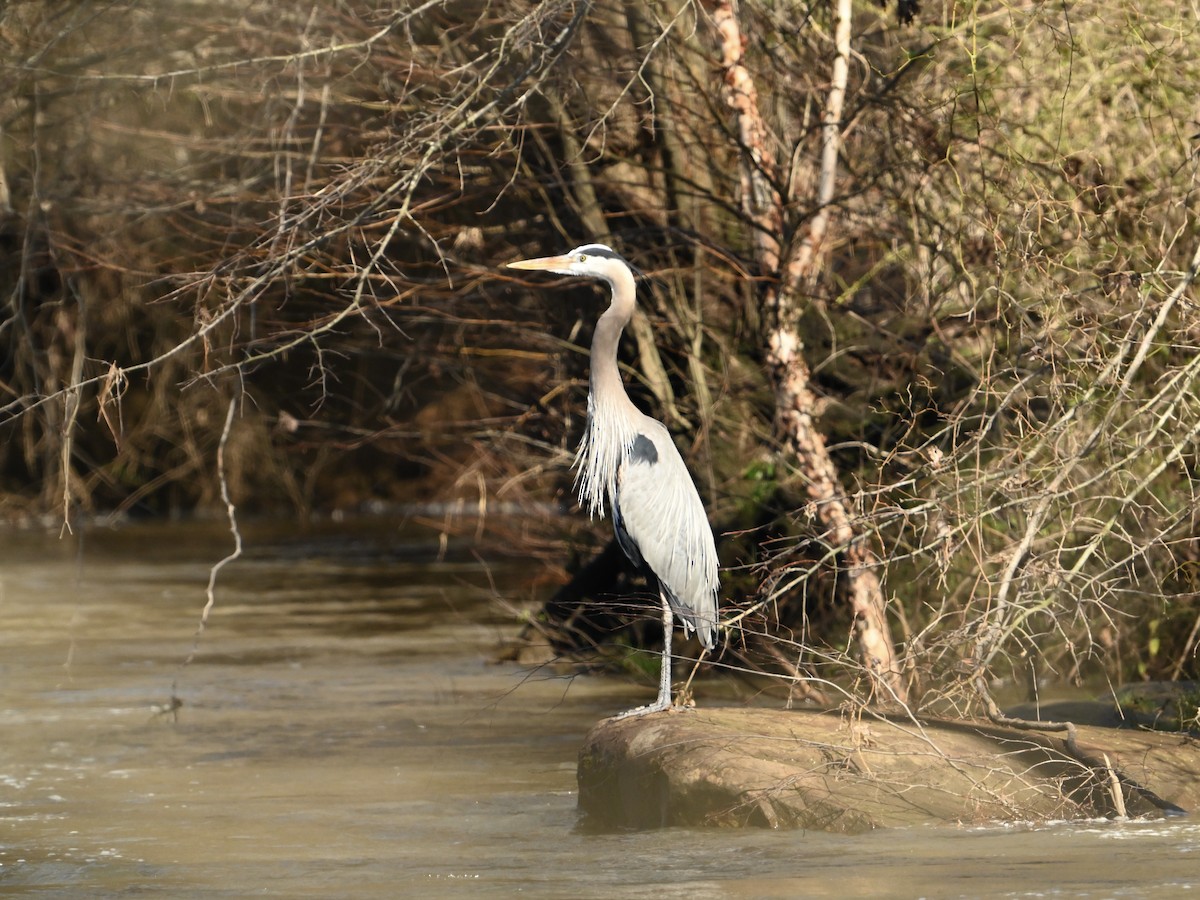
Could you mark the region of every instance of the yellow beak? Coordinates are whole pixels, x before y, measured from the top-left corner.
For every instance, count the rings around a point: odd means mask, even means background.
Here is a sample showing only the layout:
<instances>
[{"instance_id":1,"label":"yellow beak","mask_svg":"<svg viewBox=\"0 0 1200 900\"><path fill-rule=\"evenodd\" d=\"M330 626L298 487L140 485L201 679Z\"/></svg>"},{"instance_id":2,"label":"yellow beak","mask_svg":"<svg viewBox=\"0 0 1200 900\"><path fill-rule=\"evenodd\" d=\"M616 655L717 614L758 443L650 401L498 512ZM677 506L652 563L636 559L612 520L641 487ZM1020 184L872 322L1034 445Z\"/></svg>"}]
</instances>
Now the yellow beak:
<instances>
[{"instance_id":1,"label":"yellow beak","mask_svg":"<svg viewBox=\"0 0 1200 900\"><path fill-rule=\"evenodd\" d=\"M529 259L511 262L506 265L507 268L526 270L561 270L568 267L572 261L572 257L565 255Z\"/></svg>"}]
</instances>

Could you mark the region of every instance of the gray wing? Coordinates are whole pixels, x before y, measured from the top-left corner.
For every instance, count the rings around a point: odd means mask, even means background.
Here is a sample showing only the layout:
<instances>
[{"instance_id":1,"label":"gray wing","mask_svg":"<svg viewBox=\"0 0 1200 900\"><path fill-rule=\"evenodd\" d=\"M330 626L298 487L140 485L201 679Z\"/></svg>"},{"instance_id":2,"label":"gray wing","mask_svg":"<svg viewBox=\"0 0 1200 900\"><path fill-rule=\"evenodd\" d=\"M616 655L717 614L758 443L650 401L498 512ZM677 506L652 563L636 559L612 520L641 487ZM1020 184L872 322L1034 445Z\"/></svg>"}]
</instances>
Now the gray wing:
<instances>
[{"instance_id":1,"label":"gray wing","mask_svg":"<svg viewBox=\"0 0 1200 900\"><path fill-rule=\"evenodd\" d=\"M630 449L625 454L618 470L613 507L615 531L624 550L636 565L645 565L656 575L678 618L689 631L695 630L705 647L715 647L717 615L718 565L713 535L703 506L690 475L665 426L647 417Z\"/></svg>"}]
</instances>

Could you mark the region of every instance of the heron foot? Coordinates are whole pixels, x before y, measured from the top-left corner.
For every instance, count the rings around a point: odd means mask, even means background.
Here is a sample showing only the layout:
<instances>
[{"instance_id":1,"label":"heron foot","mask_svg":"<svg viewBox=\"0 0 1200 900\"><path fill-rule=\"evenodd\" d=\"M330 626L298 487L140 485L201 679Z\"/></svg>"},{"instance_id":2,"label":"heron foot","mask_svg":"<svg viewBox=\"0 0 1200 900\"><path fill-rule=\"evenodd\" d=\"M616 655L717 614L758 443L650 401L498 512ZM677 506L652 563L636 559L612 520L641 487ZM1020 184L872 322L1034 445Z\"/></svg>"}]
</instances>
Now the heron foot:
<instances>
[{"instance_id":1,"label":"heron foot","mask_svg":"<svg viewBox=\"0 0 1200 900\"><path fill-rule=\"evenodd\" d=\"M621 720L664 711L673 707L669 704L654 703L627 710L611 718L615 720Z\"/></svg>"},{"instance_id":2,"label":"heron foot","mask_svg":"<svg viewBox=\"0 0 1200 900\"><path fill-rule=\"evenodd\" d=\"M669 701L657 701L651 704L634 708L611 717L614 720L632 718L665 711L674 712L695 708L692 706L675 704Z\"/></svg>"}]
</instances>

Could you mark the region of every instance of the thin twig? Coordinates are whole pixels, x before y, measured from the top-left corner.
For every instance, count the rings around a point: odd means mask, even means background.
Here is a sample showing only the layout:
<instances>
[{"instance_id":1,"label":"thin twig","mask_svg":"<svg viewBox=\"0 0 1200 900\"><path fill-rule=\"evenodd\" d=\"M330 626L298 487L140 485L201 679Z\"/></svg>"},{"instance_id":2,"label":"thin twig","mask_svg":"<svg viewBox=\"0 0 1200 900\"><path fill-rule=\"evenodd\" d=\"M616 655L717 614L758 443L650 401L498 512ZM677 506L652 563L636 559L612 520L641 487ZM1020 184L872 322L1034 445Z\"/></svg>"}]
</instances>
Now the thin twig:
<instances>
[{"instance_id":1,"label":"thin twig","mask_svg":"<svg viewBox=\"0 0 1200 900\"><path fill-rule=\"evenodd\" d=\"M218 575L225 566L240 557L243 551L243 542L236 516L236 508L229 495L225 458L225 453L238 403L238 397L234 396L230 401L217 451L217 467L221 498L224 503L231 533L234 540L234 550L211 567L206 592L206 602L201 614L189 653L180 665L171 687L171 711L177 710L182 704L177 693L178 673L192 663L198 651L199 642L206 628L209 617L215 605L215 591Z\"/></svg>"}]
</instances>

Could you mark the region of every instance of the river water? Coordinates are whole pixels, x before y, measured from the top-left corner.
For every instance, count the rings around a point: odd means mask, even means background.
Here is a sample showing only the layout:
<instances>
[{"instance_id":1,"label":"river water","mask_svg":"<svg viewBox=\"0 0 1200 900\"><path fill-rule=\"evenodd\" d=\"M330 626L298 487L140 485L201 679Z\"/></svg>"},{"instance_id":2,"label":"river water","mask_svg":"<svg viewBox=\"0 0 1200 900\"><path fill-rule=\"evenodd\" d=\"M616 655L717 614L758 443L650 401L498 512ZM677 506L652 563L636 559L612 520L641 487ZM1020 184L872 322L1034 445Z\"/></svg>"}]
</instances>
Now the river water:
<instances>
[{"instance_id":1,"label":"river water","mask_svg":"<svg viewBox=\"0 0 1200 900\"><path fill-rule=\"evenodd\" d=\"M1047 824L1002 828L929 827L848 837L799 832L688 830L593 835L577 828L574 761L584 734L597 719L648 699L655 689L602 678L569 678L489 661L498 642L517 630L496 596L519 606L533 598L528 565L485 561L454 547L438 561L438 542L386 523L313 532L290 526L247 528L246 556L221 570L213 611L188 665L211 566L231 549L229 534L216 525L143 524L73 536L7 535L0 550L0 895L47 897L447 897L630 898L982 897L1168 897L1200 894L1200 825L1193 817L1146 823Z\"/></svg>"}]
</instances>

